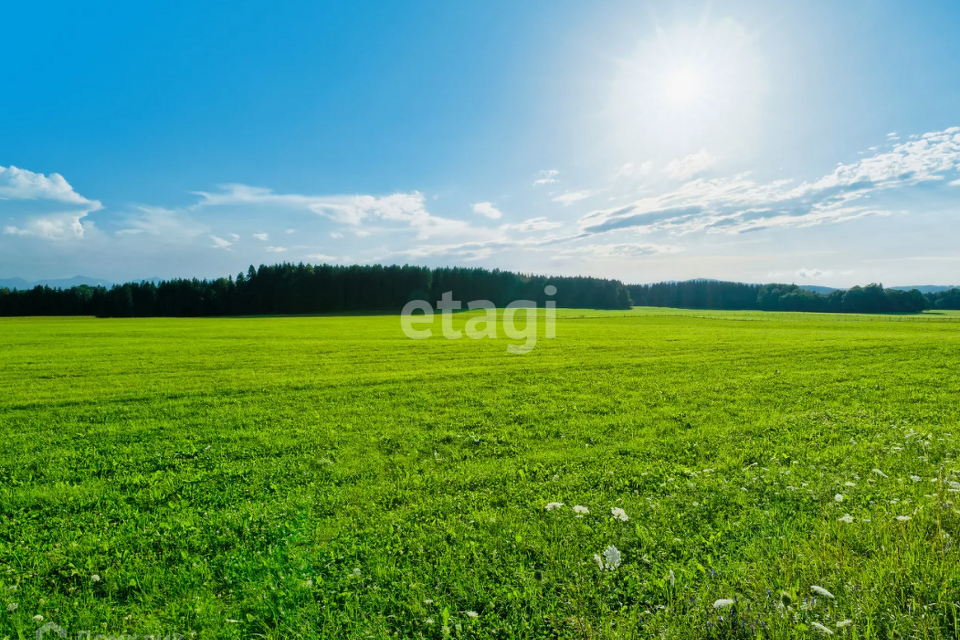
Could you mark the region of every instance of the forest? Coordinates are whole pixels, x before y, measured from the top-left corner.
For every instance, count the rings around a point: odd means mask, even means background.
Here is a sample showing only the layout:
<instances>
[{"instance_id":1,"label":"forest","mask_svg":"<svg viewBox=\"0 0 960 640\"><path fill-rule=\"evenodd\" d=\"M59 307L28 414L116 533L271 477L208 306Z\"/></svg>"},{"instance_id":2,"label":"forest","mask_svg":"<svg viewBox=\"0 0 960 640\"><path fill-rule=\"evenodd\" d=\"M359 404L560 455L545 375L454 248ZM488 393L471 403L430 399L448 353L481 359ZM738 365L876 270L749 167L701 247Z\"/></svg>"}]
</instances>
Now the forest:
<instances>
[{"instance_id":1,"label":"forest","mask_svg":"<svg viewBox=\"0 0 960 640\"><path fill-rule=\"evenodd\" d=\"M106 287L78 286L63 290L40 286L25 290L0 289L0 316L200 317L205 316L338 313L396 311L411 299L438 300L443 292L452 290L459 301L488 300L500 308L516 300L529 300L541 305L546 302L545 285L557 286L557 294L548 298L565 308L629 309L632 305L697 309L848 313L918 313L926 309L960 309L960 289L924 294L917 290L903 291L872 284L822 295L793 284L751 284L704 280L626 286L618 280L583 277L541 276L478 268L430 268L414 266L351 265L314 265L286 263L249 269L235 277L134 282Z\"/></svg>"},{"instance_id":2,"label":"forest","mask_svg":"<svg viewBox=\"0 0 960 640\"><path fill-rule=\"evenodd\" d=\"M111 288L80 286L64 290L41 287L25 290L0 289L0 316L49 316L90 315L104 317L181 317L398 311L409 301L419 299L436 302L443 292L450 291L461 301L488 300L500 308L516 300L530 300L541 306L546 302L545 285L555 285L557 294L548 298L562 308L630 309L631 303L627 289L620 281L585 277L546 277L477 268L429 268L414 266L362 266L312 265L284 263L270 266L250 267L246 274L212 280L184 279L115 285Z\"/></svg>"}]
</instances>

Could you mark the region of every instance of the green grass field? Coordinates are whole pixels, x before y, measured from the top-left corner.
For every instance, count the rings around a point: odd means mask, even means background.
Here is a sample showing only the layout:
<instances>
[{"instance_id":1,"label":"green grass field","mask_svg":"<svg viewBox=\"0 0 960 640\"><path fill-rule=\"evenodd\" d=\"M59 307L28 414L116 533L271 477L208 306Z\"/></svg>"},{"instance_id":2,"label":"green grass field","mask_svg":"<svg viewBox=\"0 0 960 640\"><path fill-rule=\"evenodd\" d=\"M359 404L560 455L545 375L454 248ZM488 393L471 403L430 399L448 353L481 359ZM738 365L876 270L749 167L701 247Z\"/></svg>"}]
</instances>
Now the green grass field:
<instances>
[{"instance_id":1,"label":"green grass field","mask_svg":"<svg viewBox=\"0 0 960 640\"><path fill-rule=\"evenodd\" d=\"M631 312L561 311L555 340L541 339L530 355L508 355L505 340L408 340L395 316L209 319L0 319L0 638L32 638L39 625L52 620L75 634L178 634L207 638L661 638L818 637L821 633L852 638L960 638L960 483L960 319L955 315L861 317L636 309Z\"/></svg>"}]
</instances>

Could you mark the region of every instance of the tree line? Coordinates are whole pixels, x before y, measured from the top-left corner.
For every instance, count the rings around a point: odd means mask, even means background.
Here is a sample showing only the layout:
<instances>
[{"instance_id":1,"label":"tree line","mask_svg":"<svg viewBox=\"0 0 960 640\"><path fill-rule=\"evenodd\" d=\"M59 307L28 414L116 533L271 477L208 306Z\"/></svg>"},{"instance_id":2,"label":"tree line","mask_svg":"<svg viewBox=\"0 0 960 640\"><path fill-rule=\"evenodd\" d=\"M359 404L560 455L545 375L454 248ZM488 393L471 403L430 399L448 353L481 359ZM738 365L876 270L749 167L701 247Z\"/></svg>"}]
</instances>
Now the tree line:
<instances>
[{"instance_id":1,"label":"tree line","mask_svg":"<svg viewBox=\"0 0 960 640\"><path fill-rule=\"evenodd\" d=\"M286 263L249 268L245 274L212 280L178 279L156 282L132 282L107 288L83 285L62 290L41 286L26 290L0 289L0 316L47 316L92 315L104 317L210 316L398 311L410 300L421 299L434 303L448 290L460 301L489 300L500 308L516 300L530 300L541 306L549 299L566 308L629 309L632 305L698 309L862 313L914 313L929 309L960 309L960 288L929 294L888 289L878 284L821 294L790 284L751 284L704 280L626 286L618 280L583 277L549 277L478 268L430 268L414 266L351 265L314 265ZM557 287L555 296L547 296L543 290L548 284Z\"/></svg>"},{"instance_id":2,"label":"tree line","mask_svg":"<svg viewBox=\"0 0 960 640\"><path fill-rule=\"evenodd\" d=\"M66 289L57 289L41 286L26 290L0 289L0 316L47 316L92 315L103 317L175 317L397 311L411 300L421 299L436 304L443 292L450 291L464 304L473 300L489 300L500 308L517 300L531 300L542 306L548 299L555 301L558 307L610 309L629 309L632 305L627 288L621 281L588 277L548 277L477 268L431 268L412 266L355 265L351 266L294 264L286 263L250 269L245 274L212 280L178 279L156 282L132 282L107 288L83 285ZM548 285L556 286L556 294L548 297L543 290Z\"/></svg>"},{"instance_id":3,"label":"tree line","mask_svg":"<svg viewBox=\"0 0 960 640\"><path fill-rule=\"evenodd\" d=\"M698 309L849 313L917 313L927 309L960 309L960 290L954 289L942 292L924 294L915 289L908 291L884 288L882 284L873 284L822 294L804 289L794 284L770 284L762 285L706 280L693 280L681 282L666 282L648 285L630 285L627 290L636 305Z\"/></svg>"}]
</instances>

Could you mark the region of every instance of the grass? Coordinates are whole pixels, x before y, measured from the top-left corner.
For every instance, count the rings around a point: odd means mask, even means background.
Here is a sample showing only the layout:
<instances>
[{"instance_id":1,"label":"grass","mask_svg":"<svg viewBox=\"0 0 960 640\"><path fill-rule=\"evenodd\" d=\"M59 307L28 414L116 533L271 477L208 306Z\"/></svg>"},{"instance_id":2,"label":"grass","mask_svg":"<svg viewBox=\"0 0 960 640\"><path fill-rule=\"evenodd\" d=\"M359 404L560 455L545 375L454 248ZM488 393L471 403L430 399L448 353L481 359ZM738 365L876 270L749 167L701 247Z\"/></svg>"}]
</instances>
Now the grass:
<instances>
[{"instance_id":1,"label":"grass","mask_svg":"<svg viewBox=\"0 0 960 640\"><path fill-rule=\"evenodd\" d=\"M180 634L205 638L636 638L787 638L820 636L816 624L848 638L955 638L960 636L960 559L958 555L960 332L955 315L862 317L637 309L631 312L560 311L555 341L542 339L530 355L510 355L501 340L407 340L393 316L213 319L4 319L0 327L0 638L32 638L42 616L78 634ZM613 545L623 556L617 569L601 569L593 557Z\"/></svg>"}]
</instances>

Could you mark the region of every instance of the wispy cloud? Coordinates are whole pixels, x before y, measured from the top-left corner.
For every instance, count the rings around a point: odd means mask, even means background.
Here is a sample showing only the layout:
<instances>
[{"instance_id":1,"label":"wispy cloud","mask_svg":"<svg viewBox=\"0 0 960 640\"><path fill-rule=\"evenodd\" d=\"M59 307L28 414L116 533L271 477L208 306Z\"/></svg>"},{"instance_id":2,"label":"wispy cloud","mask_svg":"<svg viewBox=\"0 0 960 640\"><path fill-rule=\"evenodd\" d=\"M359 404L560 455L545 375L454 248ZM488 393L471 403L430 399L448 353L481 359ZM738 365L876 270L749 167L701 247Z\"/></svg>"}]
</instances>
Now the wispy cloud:
<instances>
[{"instance_id":1,"label":"wispy cloud","mask_svg":"<svg viewBox=\"0 0 960 640\"><path fill-rule=\"evenodd\" d=\"M264 250L271 253L281 253L285 252L289 249L285 247L273 246L269 246Z\"/></svg>"},{"instance_id":2,"label":"wispy cloud","mask_svg":"<svg viewBox=\"0 0 960 640\"><path fill-rule=\"evenodd\" d=\"M810 269L804 267L796 271L796 277L808 280L813 280L831 277L834 273L828 270Z\"/></svg>"},{"instance_id":3,"label":"wispy cloud","mask_svg":"<svg viewBox=\"0 0 960 640\"><path fill-rule=\"evenodd\" d=\"M152 206L141 205L134 207L133 211L125 215L119 223L124 226L115 233L119 236L136 235L142 234L159 237L168 241L179 242L200 236L208 232L209 228L182 211Z\"/></svg>"},{"instance_id":4,"label":"wispy cloud","mask_svg":"<svg viewBox=\"0 0 960 640\"><path fill-rule=\"evenodd\" d=\"M815 181L794 185L789 179L760 184L746 174L714 179L695 179L668 193L639 200L625 206L591 212L579 220L584 233L599 233L630 228L643 232L662 231L681 234L703 231L714 233L741 233L775 227L798 227L850 220L871 215L887 215L892 213L871 203L869 196L878 192L944 180L946 174L960 167L960 127L925 134L849 164L841 164L832 172Z\"/></svg>"},{"instance_id":5,"label":"wispy cloud","mask_svg":"<svg viewBox=\"0 0 960 640\"><path fill-rule=\"evenodd\" d=\"M519 223L501 225L499 229L503 231L516 231L522 233L526 233L549 230L561 227L563 223L556 221L552 221L545 217L538 217L525 220Z\"/></svg>"},{"instance_id":6,"label":"wispy cloud","mask_svg":"<svg viewBox=\"0 0 960 640\"><path fill-rule=\"evenodd\" d=\"M472 205L473 212L479 215L492 219L498 219L502 217L502 213L490 202L480 202Z\"/></svg>"},{"instance_id":7,"label":"wispy cloud","mask_svg":"<svg viewBox=\"0 0 960 640\"><path fill-rule=\"evenodd\" d=\"M628 162L618 167L615 173L615 177L635 177L633 178L648 176L653 170L653 163L650 161L646 161L641 163L632 162Z\"/></svg>"},{"instance_id":8,"label":"wispy cloud","mask_svg":"<svg viewBox=\"0 0 960 640\"><path fill-rule=\"evenodd\" d=\"M229 251L233 251L232 247L235 241L230 241L220 237L214 235L210 235L209 238L215 243L210 247L216 249L221 249Z\"/></svg>"},{"instance_id":9,"label":"wispy cloud","mask_svg":"<svg viewBox=\"0 0 960 640\"><path fill-rule=\"evenodd\" d=\"M558 202L564 205L569 205L585 199L594 194L588 190L580 190L576 191L568 191L551 199L555 202Z\"/></svg>"},{"instance_id":10,"label":"wispy cloud","mask_svg":"<svg viewBox=\"0 0 960 640\"><path fill-rule=\"evenodd\" d=\"M256 239L264 242L268 242L269 240L269 234L267 233L255 233L251 236Z\"/></svg>"},{"instance_id":11,"label":"wispy cloud","mask_svg":"<svg viewBox=\"0 0 960 640\"><path fill-rule=\"evenodd\" d=\"M698 152L679 159L673 160L667 164L664 171L670 177L676 180L684 180L688 179L712 166L716 163L716 158L713 156L704 148Z\"/></svg>"},{"instance_id":12,"label":"wispy cloud","mask_svg":"<svg viewBox=\"0 0 960 640\"><path fill-rule=\"evenodd\" d=\"M559 175L559 171L554 169L542 170L538 173L536 178L533 183L534 186L542 186L557 183L558 181L557 176Z\"/></svg>"}]
</instances>

